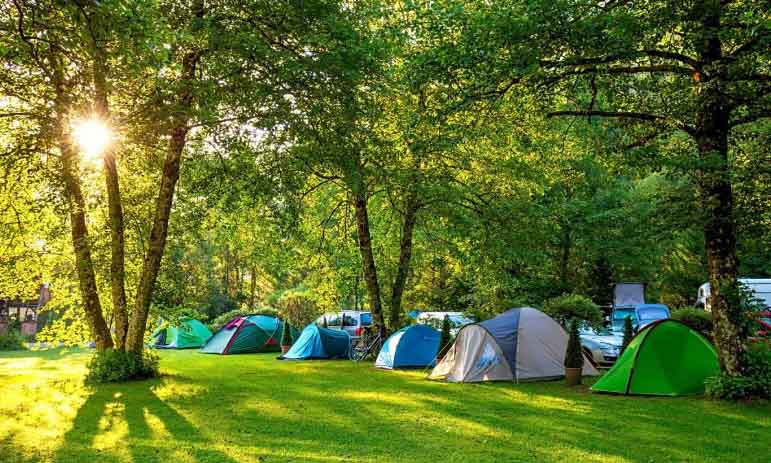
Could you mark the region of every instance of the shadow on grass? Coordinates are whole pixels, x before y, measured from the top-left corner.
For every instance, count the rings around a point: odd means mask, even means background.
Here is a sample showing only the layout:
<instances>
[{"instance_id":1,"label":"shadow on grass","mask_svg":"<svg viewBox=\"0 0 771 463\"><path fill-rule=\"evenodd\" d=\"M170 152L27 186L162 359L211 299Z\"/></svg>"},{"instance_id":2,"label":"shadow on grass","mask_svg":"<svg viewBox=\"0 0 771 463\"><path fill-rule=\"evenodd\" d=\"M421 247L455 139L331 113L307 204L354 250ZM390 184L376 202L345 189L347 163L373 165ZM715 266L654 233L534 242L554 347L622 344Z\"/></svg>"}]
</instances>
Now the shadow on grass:
<instances>
[{"instance_id":1,"label":"shadow on grass","mask_svg":"<svg viewBox=\"0 0 771 463\"><path fill-rule=\"evenodd\" d=\"M55 458L56 462L100 461L106 459L110 461L132 461L138 463L163 462L174 461L180 452L191 457L196 461L232 463L237 462L225 454L209 447L210 443L189 420L157 396L154 390L168 380L177 382L187 380L180 375L168 379L141 381L117 385L97 385L78 410L71 429L67 432Z\"/></svg>"}]
</instances>

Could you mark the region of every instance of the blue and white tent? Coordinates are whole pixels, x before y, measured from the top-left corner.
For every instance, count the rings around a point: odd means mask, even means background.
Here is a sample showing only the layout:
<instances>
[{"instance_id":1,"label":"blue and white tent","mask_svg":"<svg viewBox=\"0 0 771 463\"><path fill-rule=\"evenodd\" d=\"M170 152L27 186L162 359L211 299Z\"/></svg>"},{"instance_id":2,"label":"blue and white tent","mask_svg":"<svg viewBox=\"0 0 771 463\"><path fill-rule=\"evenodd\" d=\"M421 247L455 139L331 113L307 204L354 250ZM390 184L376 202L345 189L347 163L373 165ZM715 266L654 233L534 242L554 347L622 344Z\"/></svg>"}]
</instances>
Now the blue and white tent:
<instances>
[{"instance_id":1,"label":"blue and white tent","mask_svg":"<svg viewBox=\"0 0 771 463\"><path fill-rule=\"evenodd\" d=\"M279 357L279 359L296 360L325 359L345 359L349 357L351 340L347 332L340 330L336 330L320 327L313 323L305 328L287 353Z\"/></svg>"},{"instance_id":2,"label":"blue and white tent","mask_svg":"<svg viewBox=\"0 0 771 463\"><path fill-rule=\"evenodd\" d=\"M441 336L440 332L429 326L417 324L406 327L392 334L385 342L375 362L376 367L388 369L429 367L434 365L440 342Z\"/></svg>"},{"instance_id":3,"label":"blue and white tent","mask_svg":"<svg viewBox=\"0 0 771 463\"><path fill-rule=\"evenodd\" d=\"M527 380L554 379L564 376L564 359L566 351L568 336L561 326L549 316L533 308L517 308L508 311L490 320L465 326L458 334L454 343L430 375L430 379L440 379L450 382L471 382L505 380ZM583 375L598 375L597 371L584 356Z\"/></svg>"}]
</instances>

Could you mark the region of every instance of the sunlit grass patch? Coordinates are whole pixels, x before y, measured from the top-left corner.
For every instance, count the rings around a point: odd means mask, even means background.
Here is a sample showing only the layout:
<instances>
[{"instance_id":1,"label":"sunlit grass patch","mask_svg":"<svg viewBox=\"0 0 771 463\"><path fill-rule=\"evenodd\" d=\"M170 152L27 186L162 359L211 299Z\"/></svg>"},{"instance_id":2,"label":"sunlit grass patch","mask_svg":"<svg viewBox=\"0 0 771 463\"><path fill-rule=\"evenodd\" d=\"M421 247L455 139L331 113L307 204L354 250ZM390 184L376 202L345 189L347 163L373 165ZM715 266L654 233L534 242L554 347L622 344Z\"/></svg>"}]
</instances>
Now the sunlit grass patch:
<instances>
[{"instance_id":1,"label":"sunlit grass patch","mask_svg":"<svg viewBox=\"0 0 771 463\"><path fill-rule=\"evenodd\" d=\"M170 351L161 353L164 378L118 385L84 387L83 380L88 353L38 352L0 356L0 462L169 462L414 462L583 461L609 463L688 461L766 461L771 420L771 406L715 403L699 399L634 398L591 394L584 388L568 389L561 382L464 385L427 381L422 371L396 372L376 370L369 364L340 361L316 362L278 362L273 354L222 356Z\"/></svg>"}]
</instances>

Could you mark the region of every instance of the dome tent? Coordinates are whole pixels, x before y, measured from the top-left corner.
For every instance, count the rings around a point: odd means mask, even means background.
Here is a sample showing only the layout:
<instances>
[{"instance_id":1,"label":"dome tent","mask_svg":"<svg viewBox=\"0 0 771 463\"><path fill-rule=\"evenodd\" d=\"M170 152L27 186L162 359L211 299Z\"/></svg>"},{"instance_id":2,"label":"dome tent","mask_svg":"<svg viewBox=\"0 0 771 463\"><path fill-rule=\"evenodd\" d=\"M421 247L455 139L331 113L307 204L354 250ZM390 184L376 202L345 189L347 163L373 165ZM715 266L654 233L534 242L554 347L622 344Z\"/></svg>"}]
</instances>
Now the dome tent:
<instances>
[{"instance_id":1,"label":"dome tent","mask_svg":"<svg viewBox=\"0 0 771 463\"><path fill-rule=\"evenodd\" d=\"M210 331L204 324L197 320L189 317L183 317L176 326L166 321L162 321L158 328L151 335L153 342L152 347L159 348L172 348L180 349L201 347L213 335Z\"/></svg>"},{"instance_id":2,"label":"dome tent","mask_svg":"<svg viewBox=\"0 0 771 463\"><path fill-rule=\"evenodd\" d=\"M674 396L700 394L704 392L706 378L719 374L719 365L716 351L710 342L699 333L677 320L665 319L650 324L636 334L612 368L591 387L592 392L601 392L634 395L651 395Z\"/></svg>"},{"instance_id":3,"label":"dome tent","mask_svg":"<svg viewBox=\"0 0 771 463\"><path fill-rule=\"evenodd\" d=\"M405 368L415 368L433 366L438 352L441 336L440 332L428 325L416 324L404 328L392 334L385 342L382 347L375 363L376 367L388 369Z\"/></svg>"},{"instance_id":4,"label":"dome tent","mask_svg":"<svg viewBox=\"0 0 771 463\"><path fill-rule=\"evenodd\" d=\"M282 360L338 359L347 359L350 354L350 348L351 340L349 334L345 331L320 327L313 322L305 328L287 353L278 358Z\"/></svg>"},{"instance_id":5,"label":"dome tent","mask_svg":"<svg viewBox=\"0 0 771 463\"><path fill-rule=\"evenodd\" d=\"M265 315L249 315L236 317L225 325L213 335L201 349L201 352L226 355L231 354L264 352L281 350L279 344L284 322L276 317ZM293 337L297 334L295 329L290 327Z\"/></svg>"},{"instance_id":6,"label":"dome tent","mask_svg":"<svg viewBox=\"0 0 771 463\"><path fill-rule=\"evenodd\" d=\"M564 360L568 340L568 336L564 329L550 317L536 309L527 307L513 309L484 322L467 325L458 333L455 341L442 360L429 375L429 379L440 379L450 382L472 382L506 380L535 380L556 379L564 376ZM598 375L597 371L584 355L583 375Z\"/></svg>"}]
</instances>

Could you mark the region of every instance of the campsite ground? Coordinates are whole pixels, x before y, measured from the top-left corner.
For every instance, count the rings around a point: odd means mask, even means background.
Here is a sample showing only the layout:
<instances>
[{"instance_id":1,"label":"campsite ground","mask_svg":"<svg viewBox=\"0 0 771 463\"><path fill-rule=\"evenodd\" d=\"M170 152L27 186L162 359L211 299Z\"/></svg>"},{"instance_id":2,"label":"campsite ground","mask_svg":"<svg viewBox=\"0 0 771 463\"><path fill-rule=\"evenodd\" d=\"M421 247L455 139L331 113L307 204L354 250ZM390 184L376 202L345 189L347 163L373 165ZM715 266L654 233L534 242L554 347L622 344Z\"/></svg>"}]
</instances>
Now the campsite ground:
<instances>
[{"instance_id":1,"label":"campsite ground","mask_svg":"<svg viewBox=\"0 0 771 463\"><path fill-rule=\"evenodd\" d=\"M608 462L709 461L768 461L771 430L771 405L715 403L698 398L641 398L591 394L584 388L571 390L559 383L458 385L425 381L423 372L390 372L351 362L279 362L274 355L211 356L190 351L162 352L163 379L90 389L81 385L88 354L57 351L0 353L0 462L217 462L297 462L378 461L431 462L574 461Z\"/></svg>"}]
</instances>

